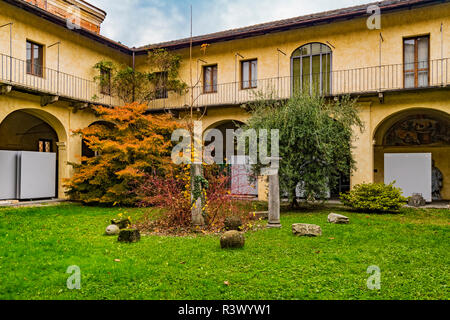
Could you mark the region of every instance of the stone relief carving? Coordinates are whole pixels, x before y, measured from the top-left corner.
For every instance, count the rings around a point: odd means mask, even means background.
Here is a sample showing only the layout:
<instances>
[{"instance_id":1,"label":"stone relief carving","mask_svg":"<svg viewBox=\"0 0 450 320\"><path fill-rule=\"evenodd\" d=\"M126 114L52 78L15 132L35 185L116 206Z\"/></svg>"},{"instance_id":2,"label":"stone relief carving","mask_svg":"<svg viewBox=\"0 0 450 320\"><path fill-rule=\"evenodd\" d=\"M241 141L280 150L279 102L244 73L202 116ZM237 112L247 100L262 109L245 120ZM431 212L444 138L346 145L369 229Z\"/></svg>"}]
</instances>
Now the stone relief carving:
<instances>
[{"instance_id":1,"label":"stone relief carving","mask_svg":"<svg viewBox=\"0 0 450 320\"><path fill-rule=\"evenodd\" d=\"M441 195L441 191L443 187L443 175L441 171L435 166L435 162L433 160L432 165L432 199L435 200L440 200L442 199Z\"/></svg>"}]
</instances>

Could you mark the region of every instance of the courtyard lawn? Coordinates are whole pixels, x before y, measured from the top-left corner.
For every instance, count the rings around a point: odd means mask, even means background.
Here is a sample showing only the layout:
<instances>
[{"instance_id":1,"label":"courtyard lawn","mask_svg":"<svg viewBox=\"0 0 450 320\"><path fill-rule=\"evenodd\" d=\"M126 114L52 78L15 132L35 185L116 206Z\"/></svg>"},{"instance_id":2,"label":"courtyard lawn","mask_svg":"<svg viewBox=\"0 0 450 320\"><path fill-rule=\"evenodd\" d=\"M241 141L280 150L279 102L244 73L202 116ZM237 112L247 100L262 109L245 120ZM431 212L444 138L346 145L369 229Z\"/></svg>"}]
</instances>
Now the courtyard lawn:
<instances>
[{"instance_id":1,"label":"courtyard lawn","mask_svg":"<svg viewBox=\"0 0 450 320\"><path fill-rule=\"evenodd\" d=\"M399 215L368 215L328 209L307 213L284 213L282 217L283 228L279 230L263 230L247 233L245 249L221 251L218 236L176 237L145 236L138 244L119 244L116 237L103 236L106 225L120 212L138 219L144 212L140 209L98 208L67 204L58 206L11 209L0 209L0 299L449 299L450 231L450 210L403 210ZM323 228L323 236L318 238L297 238L292 235L291 224L300 222L318 224ZM81 290L68 290L66 269L73 264L81 267ZM381 290L368 290L366 283L368 277L367 268L373 264L381 268ZM330 211L342 213L350 217L351 225L334 225L327 223L327 216Z\"/></svg>"}]
</instances>

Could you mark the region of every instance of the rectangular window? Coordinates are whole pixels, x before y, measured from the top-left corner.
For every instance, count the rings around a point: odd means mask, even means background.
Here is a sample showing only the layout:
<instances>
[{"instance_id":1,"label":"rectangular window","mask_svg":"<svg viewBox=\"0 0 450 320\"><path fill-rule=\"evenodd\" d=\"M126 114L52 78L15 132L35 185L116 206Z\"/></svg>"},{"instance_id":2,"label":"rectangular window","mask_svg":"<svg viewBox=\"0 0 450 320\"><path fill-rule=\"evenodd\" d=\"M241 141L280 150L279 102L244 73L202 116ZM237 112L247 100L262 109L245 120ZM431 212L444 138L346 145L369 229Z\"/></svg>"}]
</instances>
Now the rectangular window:
<instances>
[{"instance_id":1,"label":"rectangular window","mask_svg":"<svg viewBox=\"0 0 450 320\"><path fill-rule=\"evenodd\" d=\"M216 93L217 91L217 74L218 68L217 64L212 66L204 66L203 69L203 85L204 93Z\"/></svg>"},{"instance_id":2,"label":"rectangular window","mask_svg":"<svg viewBox=\"0 0 450 320\"><path fill-rule=\"evenodd\" d=\"M166 72L157 72L155 75L155 88L156 86L155 97L157 99L164 99L168 98L168 90L167 86L168 82L168 73Z\"/></svg>"},{"instance_id":3,"label":"rectangular window","mask_svg":"<svg viewBox=\"0 0 450 320\"><path fill-rule=\"evenodd\" d=\"M257 61L255 58L254 60L244 61L241 62L241 88L244 89L256 88L257 86Z\"/></svg>"},{"instance_id":4,"label":"rectangular window","mask_svg":"<svg viewBox=\"0 0 450 320\"><path fill-rule=\"evenodd\" d=\"M26 44L26 62L27 74L30 74L35 76L42 77L43 75L43 46L29 41L27 41Z\"/></svg>"},{"instance_id":5,"label":"rectangular window","mask_svg":"<svg viewBox=\"0 0 450 320\"><path fill-rule=\"evenodd\" d=\"M111 95L111 70L106 68L104 68L100 70L101 77L100 90L101 94L107 95Z\"/></svg>"},{"instance_id":6,"label":"rectangular window","mask_svg":"<svg viewBox=\"0 0 450 320\"><path fill-rule=\"evenodd\" d=\"M50 140L44 139L40 139L38 142L38 151L41 152L49 153L52 152L52 141Z\"/></svg>"},{"instance_id":7,"label":"rectangular window","mask_svg":"<svg viewBox=\"0 0 450 320\"><path fill-rule=\"evenodd\" d=\"M428 87L429 83L429 36L423 36L412 38L404 39L404 88Z\"/></svg>"}]
</instances>

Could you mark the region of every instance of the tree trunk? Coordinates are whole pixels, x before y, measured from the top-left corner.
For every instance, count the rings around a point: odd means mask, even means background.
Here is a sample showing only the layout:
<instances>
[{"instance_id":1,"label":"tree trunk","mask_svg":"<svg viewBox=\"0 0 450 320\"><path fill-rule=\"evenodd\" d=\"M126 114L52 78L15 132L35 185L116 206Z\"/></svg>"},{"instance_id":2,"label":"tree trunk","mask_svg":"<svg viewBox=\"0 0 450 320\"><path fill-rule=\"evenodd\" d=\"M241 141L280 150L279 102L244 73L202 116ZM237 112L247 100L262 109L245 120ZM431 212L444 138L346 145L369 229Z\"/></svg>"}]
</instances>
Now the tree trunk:
<instances>
[{"instance_id":1,"label":"tree trunk","mask_svg":"<svg viewBox=\"0 0 450 320\"><path fill-rule=\"evenodd\" d=\"M297 200L296 191L296 187L293 192L293 194L291 204L291 209L295 209L299 208L299 204Z\"/></svg>"},{"instance_id":2,"label":"tree trunk","mask_svg":"<svg viewBox=\"0 0 450 320\"><path fill-rule=\"evenodd\" d=\"M205 221L203 215L203 205L204 205L202 196L201 196L195 201L195 205L193 205L191 209L192 216L191 218L193 227L194 226L203 226L205 225ZM195 182L195 177L198 176L202 176L202 165L200 164L192 164L191 169L191 200L192 202L196 199L194 199Z\"/></svg>"}]
</instances>

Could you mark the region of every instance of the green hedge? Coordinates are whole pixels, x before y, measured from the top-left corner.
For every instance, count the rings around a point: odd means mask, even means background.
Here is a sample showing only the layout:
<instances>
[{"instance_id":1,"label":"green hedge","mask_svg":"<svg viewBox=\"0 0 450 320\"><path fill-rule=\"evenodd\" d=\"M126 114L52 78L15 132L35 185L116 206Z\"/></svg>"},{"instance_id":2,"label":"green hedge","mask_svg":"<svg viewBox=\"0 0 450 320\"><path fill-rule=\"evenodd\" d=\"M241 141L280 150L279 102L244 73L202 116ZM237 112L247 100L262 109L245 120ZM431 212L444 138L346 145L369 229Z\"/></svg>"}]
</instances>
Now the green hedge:
<instances>
[{"instance_id":1,"label":"green hedge","mask_svg":"<svg viewBox=\"0 0 450 320\"><path fill-rule=\"evenodd\" d=\"M401 189L394 187L393 183L388 185L384 184L361 184L354 187L352 191L341 195L341 200L343 204L354 209L365 212L398 212L407 201L407 198L403 197Z\"/></svg>"}]
</instances>

